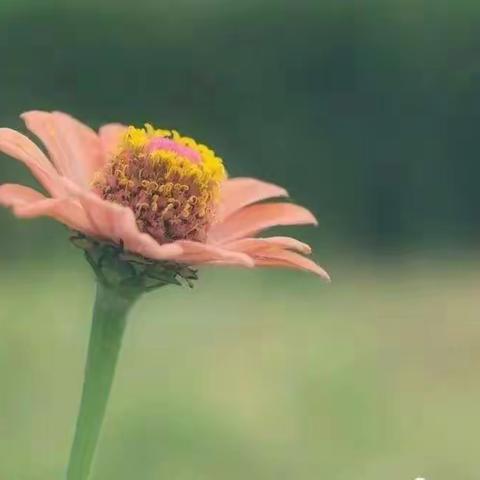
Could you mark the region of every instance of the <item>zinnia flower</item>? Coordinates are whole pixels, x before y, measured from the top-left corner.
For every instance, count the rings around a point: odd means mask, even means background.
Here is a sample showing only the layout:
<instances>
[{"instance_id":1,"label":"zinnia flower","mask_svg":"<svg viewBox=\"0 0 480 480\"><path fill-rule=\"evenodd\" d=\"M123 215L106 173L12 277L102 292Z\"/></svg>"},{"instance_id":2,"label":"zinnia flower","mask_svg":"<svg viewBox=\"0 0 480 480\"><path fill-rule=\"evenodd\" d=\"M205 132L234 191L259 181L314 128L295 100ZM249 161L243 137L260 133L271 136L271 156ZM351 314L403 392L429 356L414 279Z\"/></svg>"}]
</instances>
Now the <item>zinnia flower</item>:
<instances>
[{"instance_id":1,"label":"zinnia flower","mask_svg":"<svg viewBox=\"0 0 480 480\"><path fill-rule=\"evenodd\" d=\"M23 185L7 184L0 186L0 204L11 208L16 216L26 218L45 216L54 218L92 242L105 242L144 259L152 261L191 266L207 264L222 265L285 267L308 270L328 280L328 273L303 255L311 253L310 246L295 239L281 236L258 238L260 231L279 225L317 224L314 216L305 208L286 202L265 203L264 200L287 196L287 192L281 187L252 178L227 178L223 162L211 149L174 131L154 129L150 124L140 129L116 124L102 126L98 133L67 114L58 112L29 111L21 116L29 130L41 140L50 158L25 135L8 128L0 128L0 151L24 163L44 188L49 196Z\"/></svg>"},{"instance_id":2,"label":"zinnia flower","mask_svg":"<svg viewBox=\"0 0 480 480\"><path fill-rule=\"evenodd\" d=\"M32 111L22 115L28 129L42 141L50 158L26 136L8 128L0 128L0 150L24 163L44 188L49 196L23 185L7 184L0 186L0 204L12 208L17 217L28 218L47 216L58 220L73 231L72 241L83 249L96 274L97 288L81 404L67 472L67 480L84 480L88 478L106 409L129 310L144 292L184 279L190 284L196 277L194 266L207 264L222 265L287 267L311 271L328 280L328 273L303 255L311 253L308 245L289 237L256 237L261 231L277 225L317 224L309 210L287 202L261 203L271 198L286 197L288 193L281 187L251 178L228 178L222 161L211 149L173 131L156 129L147 124L143 129L113 124L103 126L98 133L65 113Z\"/></svg>"}]
</instances>

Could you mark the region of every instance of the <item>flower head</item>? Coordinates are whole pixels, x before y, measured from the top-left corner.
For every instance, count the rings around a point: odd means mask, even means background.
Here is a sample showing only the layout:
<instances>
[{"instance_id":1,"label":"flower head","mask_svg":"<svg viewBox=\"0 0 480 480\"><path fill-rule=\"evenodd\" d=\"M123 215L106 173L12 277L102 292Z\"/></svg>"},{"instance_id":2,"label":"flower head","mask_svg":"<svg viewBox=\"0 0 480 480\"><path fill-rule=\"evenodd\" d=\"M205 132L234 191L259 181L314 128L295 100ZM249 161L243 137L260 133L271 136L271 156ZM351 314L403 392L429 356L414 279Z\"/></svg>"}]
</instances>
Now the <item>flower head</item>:
<instances>
[{"instance_id":1,"label":"flower head","mask_svg":"<svg viewBox=\"0 0 480 480\"><path fill-rule=\"evenodd\" d=\"M213 151L189 138L180 136L176 131L157 130L147 124L144 129L129 127L124 134L117 151L105 164L94 180L94 189L102 198L131 208L134 213L139 229L149 234L160 243L164 243L186 239L202 242L206 241L209 228L214 220L220 192L220 186L226 176L222 160L216 157Z\"/></svg>"},{"instance_id":2,"label":"flower head","mask_svg":"<svg viewBox=\"0 0 480 480\"><path fill-rule=\"evenodd\" d=\"M277 225L316 224L316 220L308 210L287 202L263 203L266 199L288 196L282 187L251 178L227 178L222 160L209 148L172 130L158 130L147 124L144 128L127 127L119 124L109 124L101 127L98 133L65 113L32 111L22 115L28 129L42 141L48 153L49 158L26 136L7 128L0 128L0 151L23 162L46 190L49 196L25 186L10 184L0 185L0 204L10 207L18 217L27 218L49 216L63 223L87 241L88 249L105 243L127 258L133 255L150 265L177 265L177 271L184 271L185 267L203 264L252 266L277 266L308 270L328 279L328 273L303 255L310 253L310 246L289 237L257 237L260 231Z\"/></svg>"}]
</instances>

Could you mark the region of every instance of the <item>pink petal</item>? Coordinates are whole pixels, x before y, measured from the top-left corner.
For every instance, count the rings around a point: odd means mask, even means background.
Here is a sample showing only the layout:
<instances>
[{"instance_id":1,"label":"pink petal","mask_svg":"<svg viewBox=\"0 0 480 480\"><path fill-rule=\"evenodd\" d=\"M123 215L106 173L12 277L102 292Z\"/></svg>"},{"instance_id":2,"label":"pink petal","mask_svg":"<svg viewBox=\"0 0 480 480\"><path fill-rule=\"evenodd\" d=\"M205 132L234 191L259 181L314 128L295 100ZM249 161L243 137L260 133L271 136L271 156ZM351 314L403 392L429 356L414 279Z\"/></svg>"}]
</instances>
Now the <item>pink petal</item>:
<instances>
[{"instance_id":1,"label":"pink petal","mask_svg":"<svg viewBox=\"0 0 480 480\"><path fill-rule=\"evenodd\" d=\"M214 262L220 262L231 265L240 265L248 267L254 267L254 262L250 256L242 252L233 251L216 246L187 240L179 240L179 241L174 242L182 247L184 253L177 258L177 261L181 263L192 264L202 264Z\"/></svg>"},{"instance_id":2,"label":"pink petal","mask_svg":"<svg viewBox=\"0 0 480 480\"><path fill-rule=\"evenodd\" d=\"M244 252L249 254L253 254L274 248L277 249L278 247L291 250L295 250L303 254L310 254L311 250L310 246L293 238L278 236L277 237L255 238L246 238L238 240L225 244L224 247L232 250Z\"/></svg>"},{"instance_id":3,"label":"pink petal","mask_svg":"<svg viewBox=\"0 0 480 480\"><path fill-rule=\"evenodd\" d=\"M60 173L81 186L87 187L91 181L95 172L100 169L103 163L103 155L97 134L91 129L71 116L61 112L30 111L21 115L28 129L34 133L45 145L55 165Z\"/></svg>"},{"instance_id":4,"label":"pink petal","mask_svg":"<svg viewBox=\"0 0 480 480\"><path fill-rule=\"evenodd\" d=\"M112 225L112 239L116 239L123 244L126 250L132 252L139 254L147 258L158 260L166 260L175 261L183 252L183 248L175 243L161 245L152 237L148 234L140 232L136 223L133 212L128 208L116 205L112 203L99 199L109 206L102 207L110 210L113 205L112 216L113 220ZM119 206L120 210L114 208Z\"/></svg>"},{"instance_id":5,"label":"pink petal","mask_svg":"<svg viewBox=\"0 0 480 480\"><path fill-rule=\"evenodd\" d=\"M123 243L126 250L157 260L167 260L189 264L199 264L216 260L225 260L246 266L253 266L253 260L246 254L239 252L235 252L216 246L191 241L183 240L161 245L148 234L140 232L137 225L132 210L109 201L104 200L94 193L80 189L73 183L66 180L66 187L79 199L96 230L98 236L116 243Z\"/></svg>"},{"instance_id":6,"label":"pink petal","mask_svg":"<svg viewBox=\"0 0 480 480\"><path fill-rule=\"evenodd\" d=\"M285 197L289 195L286 190L279 186L252 178L239 178L227 179L222 186L222 195L217 217L219 223L236 211L250 204L258 202L269 198L280 197Z\"/></svg>"},{"instance_id":7,"label":"pink petal","mask_svg":"<svg viewBox=\"0 0 480 480\"><path fill-rule=\"evenodd\" d=\"M63 194L63 190L58 173L40 149L29 139L25 136L14 130L6 128L0 128L0 151L20 161L26 165L37 179L51 195Z\"/></svg>"},{"instance_id":8,"label":"pink petal","mask_svg":"<svg viewBox=\"0 0 480 480\"><path fill-rule=\"evenodd\" d=\"M326 271L310 259L306 258L299 254L291 251L278 249L263 253L259 256L254 256L256 266L281 267L303 270L313 272L329 282L330 278Z\"/></svg>"},{"instance_id":9,"label":"pink petal","mask_svg":"<svg viewBox=\"0 0 480 480\"><path fill-rule=\"evenodd\" d=\"M126 250L143 256L150 259L176 261L177 257L184 253L181 246L174 243L161 245L148 234L140 232L137 226L133 212L129 208L104 200L94 193L81 189L76 185L66 180L65 182L66 186L71 193L76 196L83 207L89 220L95 228L95 236L119 244L123 244Z\"/></svg>"},{"instance_id":10,"label":"pink petal","mask_svg":"<svg viewBox=\"0 0 480 480\"><path fill-rule=\"evenodd\" d=\"M92 226L81 205L71 198L64 197L64 198L47 199L28 205L17 208L15 212L18 217L25 218L34 218L42 216L50 217L62 223L72 229L83 233L90 236L94 236L96 232Z\"/></svg>"},{"instance_id":11,"label":"pink petal","mask_svg":"<svg viewBox=\"0 0 480 480\"><path fill-rule=\"evenodd\" d=\"M121 124L114 123L103 125L99 130L99 135L101 143L105 158L107 159L116 152L119 147L122 135L124 134L127 128L126 126Z\"/></svg>"},{"instance_id":12,"label":"pink petal","mask_svg":"<svg viewBox=\"0 0 480 480\"><path fill-rule=\"evenodd\" d=\"M34 218L44 216L53 218L73 229L81 231L87 234L92 234L92 229L84 212L82 207L74 200L70 198L47 198L40 193L28 187L12 184L5 184L0 186L0 204L12 208L15 215L21 218Z\"/></svg>"},{"instance_id":13,"label":"pink petal","mask_svg":"<svg viewBox=\"0 0 480 480\"><path fill-rule=\"evenodd\" d=\"M252 258L250 262L247 266L245 263L239 263L238 260L213 260L200 262L202 266L211 266L209 265L218 266L223 266L227 267L229 266L240 267L244 267L251 268L255 267L255 263L253 259Z\"/></svg>"},{"instance_id":14,"label":"pink petal","mask_svg":"<svg viewBox=\"0 0 480 480\"><path fill-rule=\"evenodd\" d=\"M310 211L302 207L293 204L283 203L268 203L253 205L246 207L230 216L222 223L214 225L211 229L209 236L209 242L217 244L222 244L251 235L268 228L279 225L310 224L316 225L317 221Z\"/></svg>"},{"instance_id":15,"label":"pink petal","mask_svg":"<svg viewBox=\"0 0 480 480\"><path fill-rule=\"evenodd\" d=\"M0 186L0 204L6 207L15 208L18 206L26 205L46 198L44 195L29 187L16 184L4 184Z\"/></svg>"}]
</instances>

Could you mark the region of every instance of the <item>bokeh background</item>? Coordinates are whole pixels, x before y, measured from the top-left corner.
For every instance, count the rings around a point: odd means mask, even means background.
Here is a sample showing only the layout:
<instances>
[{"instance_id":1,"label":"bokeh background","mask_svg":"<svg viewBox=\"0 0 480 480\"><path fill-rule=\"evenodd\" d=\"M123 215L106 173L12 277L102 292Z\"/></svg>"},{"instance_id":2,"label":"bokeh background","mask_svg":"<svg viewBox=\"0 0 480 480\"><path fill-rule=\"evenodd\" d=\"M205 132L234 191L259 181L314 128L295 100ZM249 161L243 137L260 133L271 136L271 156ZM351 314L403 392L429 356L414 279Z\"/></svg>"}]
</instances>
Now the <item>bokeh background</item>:
<instances>
[{"instance_id":1,"label":"bokeh background","mask_svg":"<svg viewBox=\"0 0 480 480\"><path fill-rule=\"evenodd\" d=\"M480 475L478 460L480 329L479 319L480 241L478 136L480 115L480 3L473 0L242 0L58 0L0 0L0 125L23 129L18 114L29 109L65 110L94 126L113 121L176 128L213 146L224 158L231 175L256 176L287 186L294 201L310 207L320 219L320 227L287 229L315 245L315 258L331 272L334 284L327 286L305 273L276 271L204 270L194 291L168 287L141 300L129 326L93 479L191 480L250 479L408 480L420 477L435 480L474 480ZM0 214L0 478L7 480L62 479L79 399L93 293L93 279L79 251L69 244L66 229L48 220L18 221L5 209ZM19 162L0 156L0 182L35 183Z\"/></svg>"}]
</instances>

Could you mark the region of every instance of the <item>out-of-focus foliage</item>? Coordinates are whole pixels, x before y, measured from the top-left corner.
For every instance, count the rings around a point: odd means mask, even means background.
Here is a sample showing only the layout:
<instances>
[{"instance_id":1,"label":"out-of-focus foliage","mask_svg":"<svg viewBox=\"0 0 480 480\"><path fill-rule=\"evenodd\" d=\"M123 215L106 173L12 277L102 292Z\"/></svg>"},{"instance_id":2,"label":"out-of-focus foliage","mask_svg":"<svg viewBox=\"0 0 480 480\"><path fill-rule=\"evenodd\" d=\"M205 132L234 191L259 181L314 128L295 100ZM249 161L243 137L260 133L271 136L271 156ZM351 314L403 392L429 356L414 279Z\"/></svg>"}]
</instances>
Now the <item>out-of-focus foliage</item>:
<instances>
[{"instance_id":1,"label":"out-of-focus foliage","mask_svg":"<svg viewBox=\"0 0 480 480\"><path fill-rule=\"evenodd\" d=\"M0 9L0 124L21 127L16 115L27 109L61 109L72 113L95 126L112 120L140 124L146 121L179 129L214 146L226 161L231 175L253 175L288 185L294 199L311 207L320 217L323 237L362 248L393 247L442 241L462 246L477 241L479 232L477 136L480 113L479 2L428 0L315 1L156 1L94 0L62 1L4 0ZM13 232L0 240L5 253L42 241L45 248L51 246L54 227L45 234L45 222L21 226L2 211L0 215L1 228ZM1 157L0 182L28 178L21 166ZM16 241L20 233L29 233L29 240Z\"/></svg>"}]
</instances>

